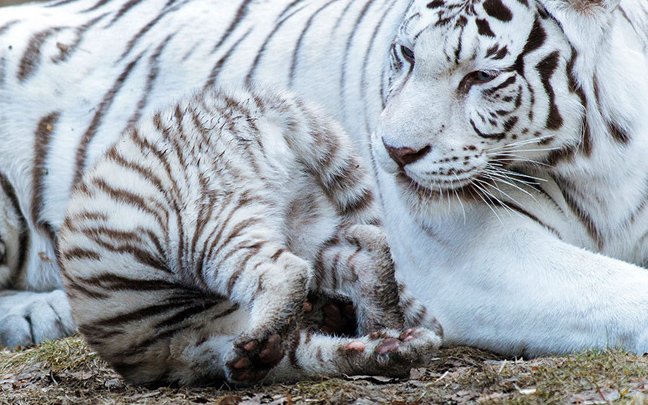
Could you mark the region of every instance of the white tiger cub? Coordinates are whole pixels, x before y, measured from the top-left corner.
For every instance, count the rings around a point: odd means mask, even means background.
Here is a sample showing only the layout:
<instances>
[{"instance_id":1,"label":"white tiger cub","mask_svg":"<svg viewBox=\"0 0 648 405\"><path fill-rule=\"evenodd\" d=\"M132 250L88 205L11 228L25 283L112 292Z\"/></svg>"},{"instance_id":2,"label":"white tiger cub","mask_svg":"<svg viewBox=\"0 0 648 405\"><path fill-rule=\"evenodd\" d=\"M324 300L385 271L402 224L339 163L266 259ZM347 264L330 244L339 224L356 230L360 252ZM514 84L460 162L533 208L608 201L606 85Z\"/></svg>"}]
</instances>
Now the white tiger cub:
<instances>
[{"instance_id":1,"label":"white tiger cub","mask_svg":"<svg viewBox=\"0 0 648 405\"><path fill-rule=\"evenodd\" d=\"M131 383L196 385L225 378L234 383L251 383L265 379L287 381L319 376L361 373L402 375L425 360L440 344L440 330L405 329L390 252L383 234L369 178L339 126L293 96L268 91L226 91L210 88L142 120L141 125L127 130L84 176L72 195L59 236L59 259L75 322L92 347ZM367 336L356 338L340 338L314 333L299 321L308 292L342 292L356 305L360 333ZM407 324L420 323L426 313L409 306Z\"/></svg>"}]
</instances>

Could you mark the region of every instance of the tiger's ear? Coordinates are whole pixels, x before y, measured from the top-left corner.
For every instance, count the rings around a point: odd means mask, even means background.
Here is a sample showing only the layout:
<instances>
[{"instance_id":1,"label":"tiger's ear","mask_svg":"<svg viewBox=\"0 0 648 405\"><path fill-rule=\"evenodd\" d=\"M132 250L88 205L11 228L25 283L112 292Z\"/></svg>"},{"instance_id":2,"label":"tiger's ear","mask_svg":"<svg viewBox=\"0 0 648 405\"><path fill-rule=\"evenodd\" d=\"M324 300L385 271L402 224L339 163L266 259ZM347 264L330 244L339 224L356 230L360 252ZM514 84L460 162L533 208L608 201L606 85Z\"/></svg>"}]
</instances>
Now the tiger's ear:
<instances>
[{"instance_id":1,"label":"tiger's ear","mask_svg":"<svg viewBox=\"0 0 648 405\"><path fill-rule=\"evenodd\" d=\"M555 16L560 15L572 14L587 18L593 18L602 17L609 14L620 4L620 0L540 0L539 2L544 5L548 12Z\"/></svg>"},{"instance_id":2,"label":"tiger's ear","mask_svg":"<svg viewBox=\"0 0 648 405\"><path fill-rule=\"evenodd\" d=\"M613 18L612 13L619 6L620 0L537 0L546 10L561 26L567 38L570 42L579 52L588 54L592 57L598 53L599 47L606 37Z\"/></svg>"}]
</instances>

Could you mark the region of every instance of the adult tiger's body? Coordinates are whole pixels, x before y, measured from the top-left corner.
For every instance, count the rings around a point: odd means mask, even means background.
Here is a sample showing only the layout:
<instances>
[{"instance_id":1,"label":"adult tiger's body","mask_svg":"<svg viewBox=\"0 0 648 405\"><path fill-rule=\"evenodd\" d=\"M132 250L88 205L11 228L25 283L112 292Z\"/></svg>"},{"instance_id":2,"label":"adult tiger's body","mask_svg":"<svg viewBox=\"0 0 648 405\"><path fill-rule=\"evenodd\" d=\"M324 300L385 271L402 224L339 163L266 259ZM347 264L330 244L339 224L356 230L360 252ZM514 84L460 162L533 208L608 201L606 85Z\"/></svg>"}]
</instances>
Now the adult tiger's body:
<instances>
[{"instance_id":1,"label":"adult tiger's body","mask_svg":"<svg viewBox=\"0 0 648 405\"><path fill-rule=\"evenodd\" d=\"M645 262L643 205L647 172L639 157L645 149L646 101L632 99L632 90L646 93L646 8L639 0L585 2L512 0L425 1L369 0L237 1L214 5L201 1L100 1L93 3L66 1L4 9L0 17L0 149L4 214L1 231L7 252L7 264L0 273L5 290L0 298L0 335L4 344L23 344L70 332L65 300L55 293L27 295L23 290L49 291L60 286L53 250L53 236L61 223L70 188L124 127L191 89L221 80L229 82L270 81L319 102L342 121L363 149L370 132L377 128L373 150L393 250L404 280L444 326L446 344L470 344L510 354L556 353L616 344L640 352L648 349L648 272L631 264Z\"/></svg>"},{"instance_id":2,"label":"adult tiger's body","mask_svg":"<svg viewBox=\"0 0 648 405\"><path fill-rule=\"evenodd\" d=\"M416 5L408 13L421 16L402 29L396 42L402 45L405 57L395 56L389 82L393 84L372 143L382 195L391 212L386 216L397 263L404 269L405 282L444 326L446 344L465 343L517 355L563 353L586 347L620 347L640 353L648 350L648 272L639 266L648 263L648 167L644 156L648 148L648 3L637 1L482 1L437 0ZM434 279L434 295L423 284Z\"/></svg>"}]
</instances>

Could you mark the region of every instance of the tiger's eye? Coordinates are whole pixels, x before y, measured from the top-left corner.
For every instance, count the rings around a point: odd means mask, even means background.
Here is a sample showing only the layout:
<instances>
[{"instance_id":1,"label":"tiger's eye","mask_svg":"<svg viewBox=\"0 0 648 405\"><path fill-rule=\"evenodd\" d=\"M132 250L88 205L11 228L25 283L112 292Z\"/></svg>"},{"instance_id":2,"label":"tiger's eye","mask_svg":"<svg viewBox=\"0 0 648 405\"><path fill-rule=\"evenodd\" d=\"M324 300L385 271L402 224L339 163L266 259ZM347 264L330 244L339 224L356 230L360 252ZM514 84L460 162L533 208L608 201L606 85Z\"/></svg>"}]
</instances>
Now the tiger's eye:
<instances>
[{"instance_id":1,"label":"tiger's eye","mask_svg":"<svg viewBox=\"0 0 648 405\"><path fill-rule=\"evenodd\" d=\"M493 80L496 76L496 75L488 71L477 71L476 74L476 79L482 82L487 82Z\"/></svg>"},{"instance_id":2,"label":"tiger's eye","mask_svg":"<svg viewBox=\"0 0 648 405\"><path fill-rule=\"evenodd\" d=\"M403 56L408 62L413 64L415 60L415 56L413 50L410 49L410 48L403 46L401 46L401 52Z\"/></svg>"}]
</instances>

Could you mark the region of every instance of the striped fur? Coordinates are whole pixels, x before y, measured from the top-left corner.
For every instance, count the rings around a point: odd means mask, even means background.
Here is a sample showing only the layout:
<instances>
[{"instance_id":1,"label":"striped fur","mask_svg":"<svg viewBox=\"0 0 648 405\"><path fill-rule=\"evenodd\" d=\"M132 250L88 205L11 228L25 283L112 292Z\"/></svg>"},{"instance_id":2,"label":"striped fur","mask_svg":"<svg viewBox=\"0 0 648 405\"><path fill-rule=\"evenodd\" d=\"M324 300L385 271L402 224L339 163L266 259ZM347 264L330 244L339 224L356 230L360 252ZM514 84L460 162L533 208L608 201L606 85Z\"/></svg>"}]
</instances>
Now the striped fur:
<instances>
[{"instance_id":1,"label":"striped fur","mask_svg":"<svg viewBox=\"0 0 648 405\"><path fill-rule=\"evenodd\" d=\"M441 343L437 334L423 329L400 331L404 325L390 252L381 229L369 179L339 126L293 97L267 92L208 90L144 119L141 125L126 131L84 176L72 195L59 237L59 258L76 325L91 345L130 382L151 385L211 383L226 378L235 384L261 381L276 364L281 366L268 379L292 380L324 374L383 373L402 375ZM308 292L343 293L356 305L361 340L314 335L299 321Z\"/></svg>"},{"instance_id":2,"label":"striped fur","mask_svg":"<svg viewBox=\"0 0 648 405\"><path fill-rule=\"evenodd\" d=\"M403 280L444 326L446 344L470 344L510 354L559 353L617 344L639 352L648 349L647 315L635 310L646 306L646 258L646 172L644 160L647 107L642 94L646 93L647 10L644 0L567 1L563 0L329 0L223 1L216 5L205 0L97 0L91 4L78 0L63 1L3 9L0 23L0 170L19 204L7 204L16 220L7 257L11 260L0 271L5 297L0 297L0 314L10 313L25 325L34 301L23 297L24 290L50 291L60 287L52 239L61 225L69 193L87 168L125 128L188 91L222 81L236 83L269 82L315 100L343 124L367 159L371 143L388 236ZM68 334L51 310L32 326L41 337ZM23 335L2 342L38 342L25 326Z\"/></svg>"}]
</instances>

